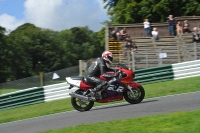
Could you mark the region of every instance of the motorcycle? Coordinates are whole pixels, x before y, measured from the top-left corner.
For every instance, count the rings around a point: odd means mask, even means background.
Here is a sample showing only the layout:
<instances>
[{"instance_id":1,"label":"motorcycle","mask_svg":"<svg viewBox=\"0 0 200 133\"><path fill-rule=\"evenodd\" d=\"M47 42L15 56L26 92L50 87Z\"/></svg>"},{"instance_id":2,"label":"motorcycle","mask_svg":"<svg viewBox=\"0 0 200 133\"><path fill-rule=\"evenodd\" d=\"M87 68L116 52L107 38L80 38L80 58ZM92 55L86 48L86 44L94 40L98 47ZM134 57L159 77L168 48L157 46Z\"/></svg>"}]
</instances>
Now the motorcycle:
<instances>
[{"instance_id":1,"label":"motorcycle","mask_svg":"<svg viewBox=\"0 0 200 133\"><path fill-rule=\"evenodd\" d=\"M126 66L122 64L117 64L115 72L117 76L109 79L102 76L99 77L102 79L108 81L108 85L102 90L98 92L94 95L91 94L93 94L91 90L95 87L94 86L89 84L85 78L81 76L77 76L69 77L66 78L67 83L70 84L69 90L75 87L78 88L75 92L68 93L71 97L71 103L73 107L77 110L81 112L85 111L89 111L93 106L95 101L96 102L101 103L106 103L116 101L123 100L123 97L128 103L132 104L136 104L139 103L144 99L145 95L145 91L141 84L133 81L133 80L135 76L134 72Z\"/></svg>"}]
</instances>

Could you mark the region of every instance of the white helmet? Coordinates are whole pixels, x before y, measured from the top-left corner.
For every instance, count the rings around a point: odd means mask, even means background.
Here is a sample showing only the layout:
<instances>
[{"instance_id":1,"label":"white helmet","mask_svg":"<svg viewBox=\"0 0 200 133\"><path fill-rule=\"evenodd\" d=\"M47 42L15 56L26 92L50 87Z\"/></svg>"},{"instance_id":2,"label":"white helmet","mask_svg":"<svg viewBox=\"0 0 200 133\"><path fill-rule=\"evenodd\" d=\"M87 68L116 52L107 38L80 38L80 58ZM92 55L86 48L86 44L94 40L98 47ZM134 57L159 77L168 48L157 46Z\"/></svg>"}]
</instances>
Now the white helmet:
<instances>
[{"instance_id":1,"label":"white helmet","mask_svg":"<svg viewBox=\"0 0 200 133\"><path fill-rule=\"evenodd\" d=\"M102 54L102 58L105 60L107 68L108 67L109 69L111 62L112 64L113 59L112 52L106 51L105 50Z\"/></svg>"}]
</instances>

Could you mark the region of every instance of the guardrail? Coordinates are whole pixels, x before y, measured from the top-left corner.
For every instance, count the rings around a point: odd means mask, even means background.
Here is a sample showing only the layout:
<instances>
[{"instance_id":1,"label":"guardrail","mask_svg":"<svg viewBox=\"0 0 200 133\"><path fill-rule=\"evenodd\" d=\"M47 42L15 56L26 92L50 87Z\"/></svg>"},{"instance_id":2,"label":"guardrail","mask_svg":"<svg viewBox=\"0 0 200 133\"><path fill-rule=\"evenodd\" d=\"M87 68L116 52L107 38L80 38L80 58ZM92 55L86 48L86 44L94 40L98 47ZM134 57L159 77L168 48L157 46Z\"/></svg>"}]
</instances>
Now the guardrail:
<instances>
[{"instance_id":1,"label":"guardrail","mask_svg":"<svg viewBox=\"0 0 200 133\"><path fill-rule=\"evenodd\" d=\"M172 80L174 77L172 66L173 65L166 65L164 66L154 67L150 68L135 70L135 76L136 76L134 80L135 81L141 83L160 82L158 81Z\"/></svg>"},{"instance_id":2,"label":"guardrail","mask_svg":"<svg viewBox=\"0 0 200 133\"><path fill-rule=\"evenodd\" d=\"M21 90L19 91L6 94L0 95L0 110L7 109L9 109L23 106L39 103L44 102L44 91L43 87L33 87L35 88L30 88L23 90Z\"/></svg>"},{"instance_id":3,"label":"guardrail","mask_svg":"<svg viewBox=\"0 0 200 133\"><path fill-rule=\"evenodd\" d=\"M69 84L67 84L67 82L63 83L57 84L45 86L43 87L44 89L44 101L46 102L55 100L60 99L71 97L69 95L69 93L76 90L78 88L75 88L75 87L69 90L68 87L69 89Z\"/></svg>"},{"instance_id":4,"label":"guardrail","mask_svg":"<svg viewBox=\"0 0 200 133\"><path fill-rule=\"evenodd\" d=\"M162 66L149 68L143 69L135 70L136 77L135 77L134 81L141 83L145 83L144 84L156 82L170 80L174 80L178 79L187 78L191 77L200 76L200 60L196 60L194 61L185 62L181 63L177 63L175 64Z\"/></svg>"},{"instance_id":5,"label":"guardrail","mask_svg":"<svg viewBox=\"0 0 200 133\"><path fill-rule=\"evenodd\" d=\"M51 101L70 97L69 94L71 91L75 91L77 88L72 89L68 90L69 86L67 82L56 84L40 87L29 88L24 90L19 91L6 94L0 95L0 110L2 110L20 107L43 102L47 102ZM146 84L147 83L157 82L162 81L169 80L173 80L191 77L198 76L200 76L200 60L194 60L196 61L192 61L163 66L149 68L137 70L135 72L136 76L134 80L135 81Z\"/></svg>"}]
</instances>

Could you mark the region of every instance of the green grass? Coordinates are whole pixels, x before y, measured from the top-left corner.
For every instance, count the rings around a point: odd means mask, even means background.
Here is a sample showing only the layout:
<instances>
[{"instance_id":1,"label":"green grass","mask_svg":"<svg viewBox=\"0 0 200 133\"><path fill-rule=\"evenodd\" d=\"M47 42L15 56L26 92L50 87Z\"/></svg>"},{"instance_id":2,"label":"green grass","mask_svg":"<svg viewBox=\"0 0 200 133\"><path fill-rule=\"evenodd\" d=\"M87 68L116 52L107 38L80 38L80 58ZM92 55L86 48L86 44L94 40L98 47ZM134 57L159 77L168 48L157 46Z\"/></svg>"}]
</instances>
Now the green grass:
<instances>
[{"instance_id":1,"label":"green grass","mask_svg":"<svg viewBox=\"0 0 200 133\"><path fill-rule=\"evenodd\" d=\"M92 124L84 124L67 128L60 129L56 130L52 130L41 132L42 133L95 133L107 133L154 133L200 133L200 110L195 110L197 111L180 112L176 112L168 114L160 115L156 115L144 117L127 119L121 120L114 120L107 122L103 122Z\"/></svg>"},{"instance_id":2,"label":"green grass","mask_svg":"<svg viewBox=\"0 0 200 133\"><path fill-rule=\"evenodd\" d=\"M19 91L21 89L4 89L0 88L0 95L3 94L9 93L12 92Z\"/></svg>"},{"instance_id":3,"label":"green grass","mask_svg":"<svg viewBox=\"0 0 200 133\"><path fill-rule=\"evenodd\" d=\"M37 104L23 107L6 110L0 111L0 123L10 122L13 121L30 118L39 116L51 114L68 111L73 110L74 110L70 102L70 98L66 99L60 100L55 101ZM185 79L170 81L163 82L151 84L147 84L143 86L146 92L146 94L145 98L149 98L167 95L183 93L189 92L200 91L200 77L192 77L194 78L189 78ZM103 104L95 103L95 106L104 105L106 104ZM111 104L113 103L109 103L107 104Z\"/></svg>"}]
</instances>

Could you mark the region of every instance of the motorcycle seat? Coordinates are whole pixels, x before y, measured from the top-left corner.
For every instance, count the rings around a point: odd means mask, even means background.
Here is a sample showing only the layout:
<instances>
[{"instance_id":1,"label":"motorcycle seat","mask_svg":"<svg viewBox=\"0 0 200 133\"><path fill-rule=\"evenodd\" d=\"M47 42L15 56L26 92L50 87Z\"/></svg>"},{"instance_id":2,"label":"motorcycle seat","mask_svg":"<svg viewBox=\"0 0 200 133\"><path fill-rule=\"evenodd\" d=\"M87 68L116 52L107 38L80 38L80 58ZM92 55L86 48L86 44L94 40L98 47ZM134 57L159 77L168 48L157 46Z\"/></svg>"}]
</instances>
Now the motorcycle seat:
<instances>
[{"instance_id":1,"label":"motorcycle seat","mask_svg":"<svg viewBox=\"0 0 200 133\"><path fill-rule=\"evenodd\" d=\"M82 76L72 76L71 79L74 80L83 80L85 78Z\"/></svg>"},{"instance_id":2,"label":"motorcycle seat","mask_svg":"<svg viewBox=\"0 0 200 133\"><path fill-rule=\"evenodd\" d=\"M85 84L89 85L93 87L95 87L95 85L88 82L86 78L83 79L83 80Z\"/></svg>"}]
</instances>

